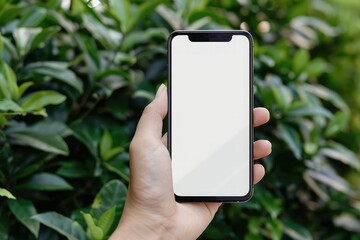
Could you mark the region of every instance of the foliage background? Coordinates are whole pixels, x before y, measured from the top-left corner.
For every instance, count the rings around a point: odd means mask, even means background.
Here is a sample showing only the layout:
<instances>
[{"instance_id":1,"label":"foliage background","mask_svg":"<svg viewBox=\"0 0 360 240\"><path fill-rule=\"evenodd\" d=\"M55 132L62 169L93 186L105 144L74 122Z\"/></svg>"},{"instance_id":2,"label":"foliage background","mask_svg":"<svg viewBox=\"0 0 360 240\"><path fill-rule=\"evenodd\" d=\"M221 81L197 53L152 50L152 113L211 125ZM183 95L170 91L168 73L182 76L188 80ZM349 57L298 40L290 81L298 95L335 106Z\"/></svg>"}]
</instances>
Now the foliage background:
<instances>
[{"instance_id":1,"label":"foliage background","mask_svg":"<svg viewBox=\"0 0 360 240\"><path fill-rule=\"evenodd\" d=\"M167 80L167 60L166 43L168 34L176 29L247 29L255 38L255 105L268 107L273 117L267 126L256 130L256 137L268 139L273 143L273 154L263 161L267 170L267 177L256 187L253 199L245 204L225 204L200 239L357 239L360 231L359 171L360 115L359 79L360 71L360 17L357 10L360 6L357 0L253 1L179 0L172 2L159 0L145 1L110 0L106 1L63 1L59 0L39 1L12 1L0 0L0 189L0 239L88 239L105 239L113 230L121 215L129 177L128 162L128 147L138 119L145 105L151 100L158 85Z\"/></svg>"}]
</instances>

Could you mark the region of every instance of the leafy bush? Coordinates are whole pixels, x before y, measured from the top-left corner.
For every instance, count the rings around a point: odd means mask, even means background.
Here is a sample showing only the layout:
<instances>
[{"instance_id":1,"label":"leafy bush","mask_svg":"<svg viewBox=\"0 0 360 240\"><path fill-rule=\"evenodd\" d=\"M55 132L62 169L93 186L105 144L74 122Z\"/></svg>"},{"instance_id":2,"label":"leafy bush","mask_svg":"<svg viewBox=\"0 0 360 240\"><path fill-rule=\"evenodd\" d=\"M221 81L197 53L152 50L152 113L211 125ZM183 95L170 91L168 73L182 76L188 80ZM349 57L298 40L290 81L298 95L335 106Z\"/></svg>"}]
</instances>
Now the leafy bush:
<instances>
[{"instance_id":1,"label":"leafy bush","mask_svg":"<svg viewBox=\"0 0 360 240\"><path fill-rule=\"evenodd\" d=\"M359 171L360 165L354 153L341 143L344 138L336 138L339 133L343 134L349 122L350 113L349 108L340 95L322 85L334 70L328 56L340 35L339 26L333 26L324 21L328 4L324 1L259 1L243 3L243 1L176 1L172 3L160 0L148 1L61 1L0 1L0 51L2 55L0 62L0 187L0 239L59 239L61 234L69 239L104 239L113 231L120 217L126 194L126 188L129 178L128 159L128 146L138 119L145 105L153 98L156 87L167 79L166 54L166 41L170 31L178 29L248 29L255 38L255 89L256 105L268 107L272 116L270 124L257 130L257 137L272 140L274 153L264 161L268 174L262 183L256 187L254 198L246 204L228 204L223 206L201 239L356 239L359 232L359 203L353 187L342 176L351 169Z\"/></svg>"}]
</instances>

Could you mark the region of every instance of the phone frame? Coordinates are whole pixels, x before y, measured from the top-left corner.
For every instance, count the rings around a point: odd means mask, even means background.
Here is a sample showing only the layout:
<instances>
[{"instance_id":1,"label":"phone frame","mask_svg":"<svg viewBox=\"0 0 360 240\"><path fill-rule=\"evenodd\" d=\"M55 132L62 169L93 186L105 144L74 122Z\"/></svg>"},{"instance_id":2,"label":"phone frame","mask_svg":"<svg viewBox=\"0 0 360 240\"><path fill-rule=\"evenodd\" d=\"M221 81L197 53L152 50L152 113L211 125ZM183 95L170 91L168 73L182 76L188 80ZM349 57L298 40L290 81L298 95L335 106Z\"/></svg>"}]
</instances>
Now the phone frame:
<instances>
[{"instance_id":1,"label":"phone frame","mask_svg":"<svg viewBox=\"0 0 360 240\"><path fill-rule=\"evenodd\" d=\"M233 35L242 35L248 38L249 42L249 105L250 103L249 112L249 131L250 135L249 144L249 153L250 151L249 160L250 161L249 168L249 192L243 196L179 196L174 193L176 202L246 202L252 197L253 193L253 141L254 137L253 118L253 106L254 102L253 87L253 38L249 32L241 30L196 30L192 31L182 30L178 30L171 33L168 39L168 125L167 146L171 158L172 151L172 145L171 141L172 137L172 98L171 94L172 90L172 74L171 69L172 65L171 61L172 55L171 46L173 38L179 35L188 35L190 40L190 41L205 42L223 42L230 41Z\"/></svg>"}]
</instances>

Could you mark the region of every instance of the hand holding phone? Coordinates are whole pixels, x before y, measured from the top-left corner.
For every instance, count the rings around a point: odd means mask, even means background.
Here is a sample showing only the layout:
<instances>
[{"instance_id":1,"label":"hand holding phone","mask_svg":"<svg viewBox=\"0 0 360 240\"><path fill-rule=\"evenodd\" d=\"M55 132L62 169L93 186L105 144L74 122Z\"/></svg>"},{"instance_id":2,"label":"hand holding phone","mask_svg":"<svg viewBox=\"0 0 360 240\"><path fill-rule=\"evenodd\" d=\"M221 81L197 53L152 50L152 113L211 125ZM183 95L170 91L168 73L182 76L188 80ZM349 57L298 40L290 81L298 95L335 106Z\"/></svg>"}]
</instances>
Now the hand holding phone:
<instances>
[{"instance_id":1,"label":"hand holding phone","mask_svg":"<svg viewBox=\"0 0 360 240\"><path fill-rule=\"evenodd\" d=\"M196 239L203 232L214 216L220 204L207 202L197 203L177 203L175 200L172 183L171 162L168 150L166 147L166 134L162 137L162 122L167 114L167 105L168 101L166 88L163 84L159 89L154 100L147 106L138 124L136 132L130 147L130 181L126 200L122 216L116 231L112 234L111 239ZM269 142L264 140L259 140L254 143L254 158L260 158L268 155L271 150L271 146ZM264 124L269 120L269 114L267 110L263 108L256 108L254 111L254 127ZM264 175L264 168L259 164L254 164L254 184L261 180Z\"/></svg>"}]
</instances>

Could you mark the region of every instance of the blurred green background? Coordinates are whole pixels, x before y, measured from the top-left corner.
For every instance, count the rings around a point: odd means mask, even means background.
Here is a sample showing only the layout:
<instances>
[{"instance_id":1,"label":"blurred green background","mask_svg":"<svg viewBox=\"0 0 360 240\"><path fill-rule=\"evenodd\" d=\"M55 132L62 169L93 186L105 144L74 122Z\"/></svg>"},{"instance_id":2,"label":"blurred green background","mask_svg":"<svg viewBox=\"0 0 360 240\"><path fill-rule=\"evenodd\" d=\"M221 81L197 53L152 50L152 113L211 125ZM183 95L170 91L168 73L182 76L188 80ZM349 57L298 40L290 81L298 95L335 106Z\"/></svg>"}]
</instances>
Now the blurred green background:
<instances>
[{"instance_id":1,"label":"blurred green background","mask_svg":"<svg viewBox=\"0 0 360 240\"><path fill-rule=\"evenodd\" d=\"M248 240L269 239L360 239L359 157L360 149L360 40L360 0L330 0L278 1L218 0L136 1L120 0L84 1L80 0L18 1L0 0L0 239L106 239L116 226L121 214L129 178L128 159L128 147L139 117L144 107L153 98L156 88L167 81L167 36L176 29L246 29L254 36L255 106L266 106L270 110L272 118L269 124L256 130L256 138L269 139L273 145L273 153L263 161L268 175L256 187L253 199L246 204L224 204L200 239L244 239Z\"/></svg>"}]
</instances>

